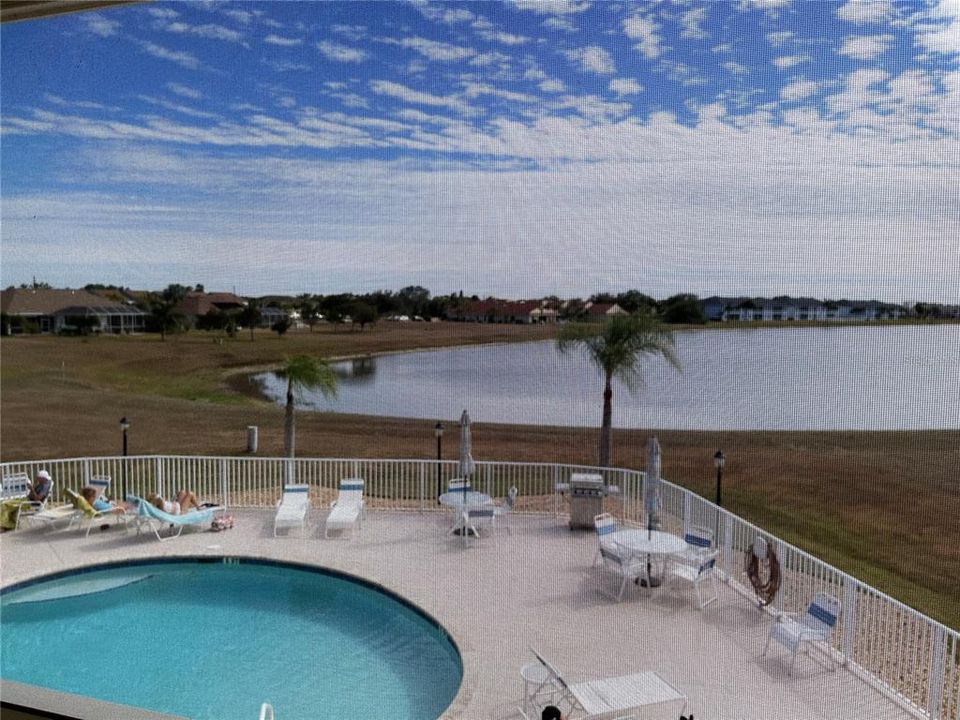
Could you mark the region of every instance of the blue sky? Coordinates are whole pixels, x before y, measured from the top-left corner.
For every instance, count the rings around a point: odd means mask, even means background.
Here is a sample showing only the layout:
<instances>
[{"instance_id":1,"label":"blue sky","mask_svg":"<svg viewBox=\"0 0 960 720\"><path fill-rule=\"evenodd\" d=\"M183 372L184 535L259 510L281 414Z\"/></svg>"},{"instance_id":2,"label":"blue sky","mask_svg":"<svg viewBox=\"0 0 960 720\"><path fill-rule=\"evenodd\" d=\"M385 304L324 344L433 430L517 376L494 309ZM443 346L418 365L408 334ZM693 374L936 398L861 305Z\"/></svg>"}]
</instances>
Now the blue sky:
<instances>
[{"instance_id":1,"label":"blue sky","mask_svg":"<svg viewBox=\"0 0 960 720\"><path fill-rule=\"evenodd\" d=\"M4 287L37 278L62 287L102 282L149 289L180 281L246 293L362 291L421 283L437 293L461 290L512 297L569 296L637 288L652 294L807 294L823 297L960 302L960 0L920 2L673 1L636 3L514 0L502 3L375 2L149 3L2 26L0 276Z\"/></svg>"}]
</instances>

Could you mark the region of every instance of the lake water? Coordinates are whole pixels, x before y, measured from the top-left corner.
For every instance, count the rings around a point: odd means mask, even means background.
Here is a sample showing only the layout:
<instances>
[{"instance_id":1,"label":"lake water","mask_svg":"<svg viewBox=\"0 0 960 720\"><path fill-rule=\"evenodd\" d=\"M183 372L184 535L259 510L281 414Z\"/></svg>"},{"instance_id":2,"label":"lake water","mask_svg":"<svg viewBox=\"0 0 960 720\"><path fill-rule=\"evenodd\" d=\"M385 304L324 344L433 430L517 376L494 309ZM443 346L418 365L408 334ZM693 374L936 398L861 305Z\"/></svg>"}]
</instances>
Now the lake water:
<instances>
[{"instance_id":1,"label":"lake water","mask_svg":"<svg viewBox=\"0 0 960 720\"><path fill-rule=\"evenodd\" d=\"M634 393L614 383L614 427L713 430L960 429L960 325L908 326L704 330L675 333L682 373L659 358L646 358L642 367L644 382ZM475 422L579 426L599 426L602 400L602 378L584 354L558 354L553 341L481 346L383 356L336 365L341 381L336 399L306 393L298 408L387 416L456 420L465 408ZM268 398L284 403L286 383L270 372L256 376Z\"/></svg>"}]
</instances>

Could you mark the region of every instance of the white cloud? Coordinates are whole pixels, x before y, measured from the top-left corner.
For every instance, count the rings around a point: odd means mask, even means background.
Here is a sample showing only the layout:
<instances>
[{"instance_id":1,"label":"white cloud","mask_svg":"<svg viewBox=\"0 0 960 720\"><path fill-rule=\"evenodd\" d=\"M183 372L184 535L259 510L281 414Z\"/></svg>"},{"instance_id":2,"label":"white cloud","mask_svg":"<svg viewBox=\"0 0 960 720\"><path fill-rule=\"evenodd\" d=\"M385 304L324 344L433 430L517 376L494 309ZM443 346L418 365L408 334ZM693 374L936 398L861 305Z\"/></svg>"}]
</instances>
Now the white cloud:
<instances>
[{"instance_id":1,"label":"white cloud","mask_svg":"<svg viewBox=\"0 0 960 720\"><path fill-rule=\"evenodd\" d=\"M850 36L845 39L838 53L855 59L864 60L873 59L887 52L895 39L892 34L880 34L882 35L858 36Z\"/></svg>"},{"instance_id":2,"label":"white cloud","mask_svg":"<svg viewBox=\"0 0 960 720\"><path fill-rule=\"evenodd\" d=\"M819 86L817 82L804 80L798 80L784 86L781 90L780 97L786 101L797 101L808 97L818 92Z\"/></svg>"},{"instance_id":3,"label":"white cloud","mask_svg":"<svg viewBox=\"0 0 960 720\"><path fill-rule=\"evenodd\" d=\"M367 27L362 25L334 24L330 26L331 30L353 41L360 41L366 38L367 34Z\"/></svg>"},{"instance_id":4,"label":"white cloud","mask_svg":"<svg viewBox=\"0 0 960 720\"><path fill-rule=\"evenodd\" d=\"M496 51L478 54L469 61L470 66L482 67L494 64L510 64L512 57Z\"/></svg>"},{"instance_id":5,"label":"white cloud","mask_svg":"<svg viewBox=\"0 0 960 720\"><path fill-rule=\"evenodd\" d=\"M461 100L450 96L438 96L416 90L395 82L382 80L370 81L370 88L375 93L396 98L409 103L439 107L446 107L461 112L469 112L469 106Z\"/></svg>"},{"instance_id":6,"label":"white cloud","mask_svg":"<svg viewBox=\"0 0 960 720\"><path fill-rule=\"evenodd\" d=\"M145 11L155 18L167 20L171 20L179 17L179 13L168 7L160 7L148 6Z\"/></svg>"},{"instance_id":7,"label":"white cloud","mask_svg":"<svg viewBox=\"0 0 960 720\"><path fill-rule=\"evenodd\" d=\"M564 51L565 56L570 60L577 63L581 71L599 74L610 74L615 72L616 70L612 57L604 48L597 46L589 46L587 47Z\"/></svg>"},{"instance_id":8,"label":"white cloud","mask_svg":"<svg viewBox=\"0 0 960 720\"><path fill-rule=\"evenodd\" d=\"M327 41L320 41L316 46L324 56L332 60L340 62L361 62L368 58L367 54L364 50L357 48L352 48Z\"/></svg>"},{"instance_id":9,"label":"white cloud","mask_svg":"<svg viewBox=\"0 0 960 720\"><path fill-rule=\"evenodd\" d=\"M558 79L546 79L539 84L539 88L544 92L557 93L564 92L566 88L564 83Z\"/></svg>"},{"instance_id":10,"label":"white cloud","mask_svg":"<svg viewBox=\"0 0 960 720\"><path fill-rule=\"evenodd\" d=\"M397 44L403 47L414 50L430 60L437 61L456 61L475 56L475 51L472 49L418 37L414 37L396 41L390 40L391 44Z\"/></svg>"},{"instance_id":11,"label":"white cloud","mask_svg":"<svg viewBox=\"0 0 960 720\"><path fill-rule=\"evenodd\" d=\"M285 47L296 46L302 44L303 40L302 38L289 38L270 33L264 39L264 43Z\"/></svg>"},{"instance_id":12,"label":"white cloud","mask_svg":"<svg viewBox=\"0 0 960 720\"><path fill-rule=\"evenodd\" d=\"M578 0L513 0L516 7L521 10L527 10L542 14L568 15L585 11L591 6L590 2Z\"/></svg>"},{"instance_id":13,"label":"white cloud","mask_svg":"<svg viewBox=\"0 0 960 720\"><path fill-rule=\"evenodd\" d=\"M481 30L476 33L487 41L496 42L510 46L522 45L530 41L529 37L509 33L501 31L485 30Z\"/></svg>"},{"instance_id":14,"label":"white cloud","mask_svg":"<svg viewBox=\"0 0 960 720\"><path fill-rule=\"evenodd\" d=\"M241 33L223 26L214 24L192 25L182 22L172 22L162 26L166 31L181 34L186 34L209 39L221 40L231 42L238 42L242 40Z\"/></svg>"},{"instance_id":15,"label":"white cloud","mask_svg":"<svg viewBox=\"0 0 960 720\"><path fill-rule=\"evenodd\" d=\"M115 20L109 19L98 14L91 14L82 16L87 30L97 36L105 38L113 36L117 34L121 24Z\"/></svg>"},{"instance_id":16,"label":"white cloud","mask_svg":"<svg viewBox=\"0 0 960 720\"><path fill-rule=\"evenodd\" d=\"M892 15L892 6L889 0L848 0L848 2L839 8L836 13L839 18L845 21L860 24L881 22Z\"/></svg>"},{"instance_id":17,"label":"white cloud","mask_svg":"<svg viewBox=\"0 0 960 720\"><path fill-rule=\"evenodd\" d=\"M543 26L554 30L571 33L577 32L577 29L570 17L553 16L546 19L542 22Z\"/></svg>"},{"instance_id":18,"label":"white cloud","mask_svg":"<svg viewBox=\"0 0 960 720\"><path fill-rule=\"evenodd\" d=\"M253 14L247 11L235 9L221 9L222 14L242 24L247 25L251 23L253 19Z\"/></svg>"},{"instance_id":19,"label":"white cloud","mask_svg":"<svg viewBox=\"0 0 960 720\"><path fill-rule=\"evenodd\" d=\"M730 72L736 75L744 75L749 74L750 68L740 63L733 61L723 62L721 66Z\"/></svg>"},{"instance_id":20,"label":"white cloud","mask_svg":"<svg viewBox=\"0 0 960 720\"><path fill-rule=\"evenodd\" d=\"M179 83L169 82L166 85L167 89L176 94L187 98L196 100L203 97L202 93L188 86Z\"/></svg>"},{"instance_id":21,"label":"white cloud","mask_svg":"<svg viewBox=\"0 0 960 720\"><path fill-rule=\"evenodd\" d=\"M916 43L929 51L954 56L960 54L960 2L956 0L936 0L935 4L926 12L918 13L914 26Z\"/></svg>"},{"instance_id":22,"label":"white cloud","mask_svg":"<svg viewBox=\"0 0 960 720\"><path fill-rule=\"evenodd\" d=\"M706 7L700 7L684 12L681 16L681 24L682 28L681 37L692 39L703 39L709 37L709 34L703 29L702 24L706 19L707 15L707 11Z\"/></svg>"},{"instance_id":23,"label":"white cloud","mask_svg":"<svg viewBox=\"0 0 960 720\"><path fill-rule=\"evenodd\" d=\"M197 57L188 52L182 51L174 51L149 41L140 41L139 43L145 52L155 57L173 62L188 69L196 69L200 67L200 63Z\"/></svg>"},{"instance_id":24,"label":"white cloud","mask_svg":"<svg viewBox=\"0 0 960 720\"><path fill-rule=\"evenodd\" d=\"M623 28L626 35L631 39L640 41L634 47L646 57L652 59L659 57L661 52L660 43L661 38L657 32L659 25L652 20L638 15L633 15L623 20Z\"/></svg>"},{"instance_id":25,"label":"white cloud","mask_svg":"<svg viewBox=\"0 0 960 720\"><path fill-rule=\"evenodd\" d=\"M537 102L538 98L524 93L519 93L495 87L487 84L474 82L467 82L463 84L464 86L464 92L465 96L472 99L483 95L487 95L516 102L527 103Z\"/></svg>"},{"instance_id":26,"label":"white cloud","mask_svg":"<svg viewBox=\"0 0 960 720\"><path fill-rule=\"evenodd\" d=\"M609 86L610 91L616 94L620 97L638 94L645 88L633 78L617 78L610 81Z\"/></svg>"},{"instance_id":27,"label":"white cloud","mask_svg":"<svg viewBox=\"0 0 960 720\"><path fill-rule=\"evenodd\" d=\"M766 10L776 10L790 5L791 0L741 0L738 4L738 9L742 11L751 9Z\"/></svg>"},{"instance_id":28,"label":"white cloud","mask_svg":"<svg viewBox=\"0 0 960 720\"><path fill-rule=\"evenodd\" d=\"M771 46L776 47L780 47L796 36L792 31L775 31L767 34L766 37Z\"/></svg>"},{"instance_id":29,"label":"white cloud","mask_svg":"<svg viewBox=\"0 0 960 720\"><path fill-rule=\"evenodd\" d=\"M801 55L785 56L781 56L771 59L772 64L781 69L785 69L793 67L802 63L811 61L812 58L806 54Z\"/></svg>"}]
</instances>

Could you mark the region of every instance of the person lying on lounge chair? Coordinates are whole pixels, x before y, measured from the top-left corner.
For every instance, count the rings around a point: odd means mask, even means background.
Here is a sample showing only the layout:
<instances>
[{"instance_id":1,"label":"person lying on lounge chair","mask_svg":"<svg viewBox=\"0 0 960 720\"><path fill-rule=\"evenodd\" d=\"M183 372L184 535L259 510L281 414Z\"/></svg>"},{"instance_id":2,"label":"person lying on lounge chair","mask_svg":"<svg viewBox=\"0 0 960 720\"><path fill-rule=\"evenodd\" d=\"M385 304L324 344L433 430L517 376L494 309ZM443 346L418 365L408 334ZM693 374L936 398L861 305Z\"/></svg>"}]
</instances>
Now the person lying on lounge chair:
<instances>
[{"instance_id":1,"label":"person lying on lounge chair","mask_svg":"<svg viewBox=\"0 0 960 720\"><path fill-rule=\"evenodd\" d=\"M88 485L82 487L80 491L81 496L96 510L102 512L126 513L130 506L125 503L121 504L115 503L105 498L100 496L97 488Z\"/></svg>"},{"instance_id":2,"label":"person lying on lounge chair","mask_svg":"<svg viewBox=\"0 0 960 720\"><path fill-rule=\"evenodd\" d=\"M186 490L179 490L174 501L167 501L161 495L154 493L148 494L145 499L157 508L164 512L173 515L184 514L193 510L200 510L201 506L193 492Z\"/></svg>"}]
</instances>

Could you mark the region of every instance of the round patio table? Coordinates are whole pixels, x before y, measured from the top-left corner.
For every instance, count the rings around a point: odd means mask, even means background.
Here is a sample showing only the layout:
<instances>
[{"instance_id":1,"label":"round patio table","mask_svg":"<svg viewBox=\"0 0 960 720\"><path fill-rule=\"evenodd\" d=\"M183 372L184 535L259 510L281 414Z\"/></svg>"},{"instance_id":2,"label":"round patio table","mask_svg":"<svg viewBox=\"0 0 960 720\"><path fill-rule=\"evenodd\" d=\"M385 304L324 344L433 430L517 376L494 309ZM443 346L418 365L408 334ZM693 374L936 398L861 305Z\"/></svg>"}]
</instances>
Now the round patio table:
<instances>
[{"instance_id":1,"label":"round patio table","mask_svg":"<svg viewBox=\"0 0 960 720\"><path fill-rule=\"evenodd\" d=\"M652 531L636 529L618 531L610 535L610 540L618 545L627 549L636 554L643 554L647 556L646 575L640 582L648 587L655 587L661 584L661 579L652 577L651 568L651 555L665 556L675 554L685 549L687 545L683 539L673 534L661 531Z\"/></svg>"},{"instance_id":2,"label":"round patio table","mask_svg":"<svg viewBox=\"0 0 960 720\"><path fill-rule=\"evenodd\" d=\"M454 523L449 532L453 534L463 534L467 528L467 523L465 511L494 505L493 499L490 495L471 490L469 491L453 490L440 495L438 499L440 504L452 508L455 512L455 518ZM475 527L471 531L476 532Z\"/></svg>"}]
</instances>

